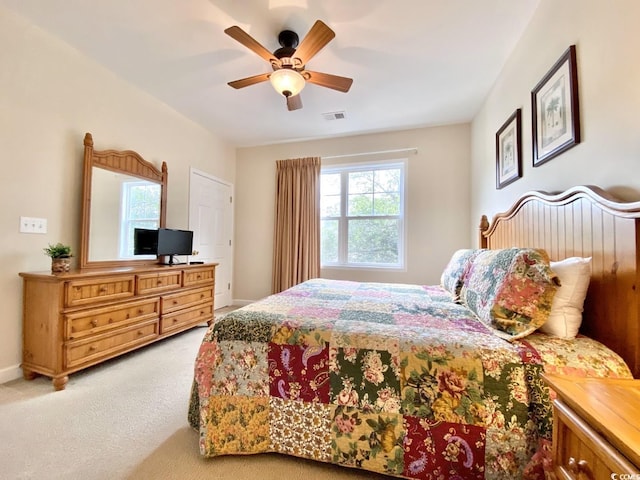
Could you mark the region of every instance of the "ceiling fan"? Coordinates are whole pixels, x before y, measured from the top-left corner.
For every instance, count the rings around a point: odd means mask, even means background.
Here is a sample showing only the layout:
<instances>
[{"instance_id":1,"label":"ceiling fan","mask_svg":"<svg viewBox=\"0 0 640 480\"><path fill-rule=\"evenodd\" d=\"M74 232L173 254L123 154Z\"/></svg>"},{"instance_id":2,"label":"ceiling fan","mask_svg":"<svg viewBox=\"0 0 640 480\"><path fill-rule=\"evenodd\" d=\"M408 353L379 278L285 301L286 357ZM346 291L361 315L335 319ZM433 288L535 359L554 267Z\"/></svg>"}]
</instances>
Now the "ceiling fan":
<instances>
[{"instance_id":1,"label":"ceiling fan","mask_svg":"<svg viewBox=\"0 0 640 480\"><path fill-rule=\"evenodd\" d=\"M354 81L350 78L307 70L304 65L335 37L334 31L318 19L301 42L297 34L290 30L284 30L278 35L278 40L281 47L272 53L259 43L252 37L238 26L233 26L226 29L225 33L269 62L274 72L260 74L227 83L232 87L238 89L269 80L278 93L286 97L288 111L296 110L302 108L300 93L307 82L347 93Z\"/></svg>"}]
</instances>

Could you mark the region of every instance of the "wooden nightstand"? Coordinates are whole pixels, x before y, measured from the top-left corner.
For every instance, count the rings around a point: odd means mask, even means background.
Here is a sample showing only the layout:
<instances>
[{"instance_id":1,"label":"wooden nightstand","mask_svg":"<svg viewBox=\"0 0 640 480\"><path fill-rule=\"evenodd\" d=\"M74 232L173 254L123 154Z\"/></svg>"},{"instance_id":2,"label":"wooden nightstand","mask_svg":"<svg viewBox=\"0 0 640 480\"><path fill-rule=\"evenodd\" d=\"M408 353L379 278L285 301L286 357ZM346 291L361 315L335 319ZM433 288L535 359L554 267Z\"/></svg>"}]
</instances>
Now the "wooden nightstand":
<instances>
[{"instance_id":1,"label":"wooden nightstand","mask_svg":"<svg viewBox=\"0 0 640 480\"><path fill-rule=\"evenodd\" d=\"M640 479L640 380L605 379L556 376L544 374L544 380L558 394L553 403L553 449L554 471L558 479L595 480L607 479L630 480ZM625 476L620 474L634 474L639 476Z\"/></svg>"}]
</instances>

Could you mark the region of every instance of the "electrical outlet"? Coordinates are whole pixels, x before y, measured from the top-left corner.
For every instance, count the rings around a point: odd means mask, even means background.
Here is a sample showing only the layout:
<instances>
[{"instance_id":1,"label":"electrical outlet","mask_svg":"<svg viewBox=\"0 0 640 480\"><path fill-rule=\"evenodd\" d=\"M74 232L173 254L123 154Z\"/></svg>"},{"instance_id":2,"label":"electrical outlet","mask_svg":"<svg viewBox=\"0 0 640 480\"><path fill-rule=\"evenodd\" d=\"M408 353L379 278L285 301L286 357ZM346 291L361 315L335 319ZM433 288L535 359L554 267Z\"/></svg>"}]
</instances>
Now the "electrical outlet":
<instances>
[{"instance_id":1,"label":"electrical outlet","mask_svg":"<svg viewBox=\"0 0 640 480\"><path fill-rule=\"evenodd\" d=\"M20 222L19 233L26 233L47 234L47 219L43 218L29 217L20 217Z\"/></svg>"}]
</instances>

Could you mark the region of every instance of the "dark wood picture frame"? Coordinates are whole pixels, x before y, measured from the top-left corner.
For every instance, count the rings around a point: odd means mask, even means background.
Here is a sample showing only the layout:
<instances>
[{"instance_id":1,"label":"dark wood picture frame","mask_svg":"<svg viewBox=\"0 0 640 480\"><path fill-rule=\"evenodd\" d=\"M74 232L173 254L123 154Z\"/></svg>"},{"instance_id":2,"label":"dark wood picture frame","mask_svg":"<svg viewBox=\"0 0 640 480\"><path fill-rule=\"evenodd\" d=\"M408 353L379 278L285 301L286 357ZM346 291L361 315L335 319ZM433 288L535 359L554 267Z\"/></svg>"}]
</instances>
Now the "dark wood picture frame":
<instances>
[{"instance_id":1,"label":"dark wood picture frame","mask_svg":"<svg viewBox=\"0 0 640 480\"><path fill-rule=\"evenodd\" d=\"M580 142L580 124L576 51L575 45L571 45L531 92L532 116L533 167L539 166L571 148Z\"/></svg>"},{"instance_id":2,"label":"dark wood picture frame","mask_svg":"<svg viewBox=\"0 0 640 480\"><path fill-rule=\"evenodd\" d=\"M496 188L500 189L522 177L522 155L521 128L522 124L521 119L521 109L517 109L505 122L496 133Z\"/></svg>"}]
</instances>

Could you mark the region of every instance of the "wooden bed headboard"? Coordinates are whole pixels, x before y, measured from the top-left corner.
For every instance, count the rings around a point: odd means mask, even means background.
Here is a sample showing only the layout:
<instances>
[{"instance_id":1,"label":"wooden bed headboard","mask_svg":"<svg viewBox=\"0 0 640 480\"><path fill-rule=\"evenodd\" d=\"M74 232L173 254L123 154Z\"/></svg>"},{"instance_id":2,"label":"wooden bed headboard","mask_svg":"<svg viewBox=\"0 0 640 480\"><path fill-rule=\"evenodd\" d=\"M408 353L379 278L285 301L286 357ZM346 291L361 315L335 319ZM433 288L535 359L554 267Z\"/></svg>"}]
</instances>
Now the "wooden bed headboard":
<instances>
[{"instance_id":1,"label":"wooden bed headboard","mask_svg":"<svg viewBox=\"0 0 640 480\"><path fill-rule=\"evenodd\" d=\"M583 321L580 332L604 344L622 356L632 370L635 378L640 378L640 303L638 290L640 275L640 202L621 202L600 188L593 186L579 186L557 194L530 192L522 195L507 212L496 215L490 225L486 216L482 217L480 228L480 244L482 248L532 247L545 249L554 261L573 256L592 257L592 275L584 310Z\"/></svg>"}]
</instances>

